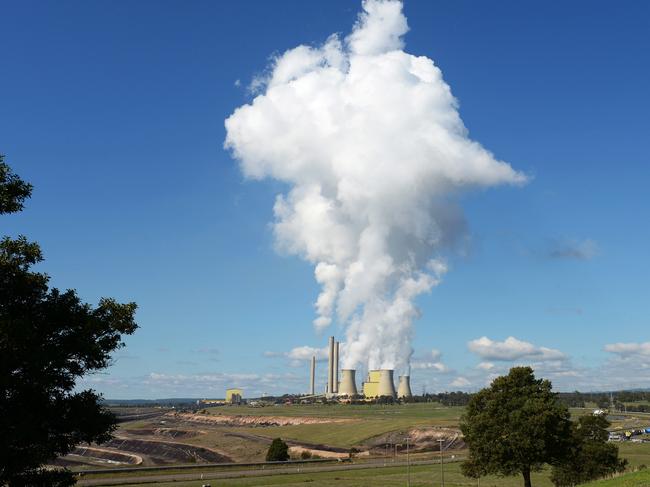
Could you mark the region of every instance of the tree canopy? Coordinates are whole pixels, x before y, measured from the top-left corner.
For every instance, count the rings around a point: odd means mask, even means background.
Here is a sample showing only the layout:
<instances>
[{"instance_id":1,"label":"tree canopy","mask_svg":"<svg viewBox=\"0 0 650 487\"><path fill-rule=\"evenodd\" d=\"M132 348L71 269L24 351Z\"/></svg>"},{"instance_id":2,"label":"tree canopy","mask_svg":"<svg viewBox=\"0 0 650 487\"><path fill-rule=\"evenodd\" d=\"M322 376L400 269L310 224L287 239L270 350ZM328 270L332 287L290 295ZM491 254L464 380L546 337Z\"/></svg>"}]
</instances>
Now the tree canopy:
<instances>
[{"instance_id":1,"label":"tree canopy","mask_svg":"<svg viewBox=\"0 0 650 487\"><path fill-rule=\"evenodd\" d=\"M10 167L4 161L4 155L0 154L0 214L12 213L22 210L24 201L30 197L32 189L31 185L25 182L12 172Z\"/></svg>"},{"instance_id":2,"label":"tree canopy","mask_svg":"<svg viewBox=\"0 0 650 487\"><path fill-rule=\"evenodd\" d=\"M551 479L556 487L571 487L615 473L623 471L627 464L627 460L618 458L618 447L607 442L609 434L607 428L611 425L603 415L586 415L579 418L572 424L572 443L568 456L552 469Z\"/></svg>"},{"instance_id":3,"label":"tree canopy","mask_svg":"<svg viewBox=\"0 0 650 487\"><path fill-rule=\"evenodd\" d=\"M288 446L281 438L275 438L272 442L268 449L266 457L266 461L285 461L289 459Z\"/></svg>"},{"instance_id":4,"label":"tree canopy","mask_svg":"<svg viewBox=\"0 0 650 487\"><path fill-rule=\"evenodd\" d=\"M540 470L544 464L555 464L565 457L569 447L571 436L571 424L567 407L559 403L549 381L535 378L533 371L530 367L516 367L511 369L508 375L496 378L489 387L480 391L471 398L461 422L461 429L469 449L469 457L462 467L465 474L474 477L490 474L507 476L522 474L525 487L531 487L531 472Z\"/></svg>"},{"instance_id":5,"label":"tree canopy","mask_svg":"<svg viewBox=\"0 0 650 487\"><path fill-rule=\"evenodd\" d=\"M41 467L58 456L68 453L78 444L84 442L101 442L108 439L115 426L115 416L99 404L101 397L92 390L76 391L77 380L85 375L105 368L111 363L111 352L124 345L121 336L133 333L137 327L134 318L136 303L121 304L110 298L102 298L96 308L84 303L73 290L62 291L48 286L49 276L31 270L33 266L43 260L39 245L21 236L15 239L5 237L0 242L0 485L68 485L74 482L69 472L45 470ZM0 214L21 210L25 199L31 194L31 186L12 173L3 160L0 166Z\"/></svg>"}]
</instances>

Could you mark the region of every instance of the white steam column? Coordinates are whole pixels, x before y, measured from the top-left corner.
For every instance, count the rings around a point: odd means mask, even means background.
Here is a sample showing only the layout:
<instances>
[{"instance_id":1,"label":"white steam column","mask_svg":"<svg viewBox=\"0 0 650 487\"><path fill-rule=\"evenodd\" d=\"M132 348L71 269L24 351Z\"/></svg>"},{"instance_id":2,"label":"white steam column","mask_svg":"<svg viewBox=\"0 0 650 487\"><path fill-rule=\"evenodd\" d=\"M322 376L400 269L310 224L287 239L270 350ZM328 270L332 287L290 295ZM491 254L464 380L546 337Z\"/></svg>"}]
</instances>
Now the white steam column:
<instances>
[{"instance_id":1,"label":"white steam column","mask_svg":"<svg viewBox=\"0 0 650 487\"><path fill-rule=\"evenodd\" d=\"M334 365L333 361L334 357L334 338L332 335L329 339L328 354L328 378L327 389L326 393L330 395L334 392L333 386L334 376Z\"/></svg>"},{"instance_id":2,"label":"white steam column","mask_svg":"<svg viewBox=\"0 0 650 487\"><path fill-rule=\"evenodd\" d=\"M340 387L338 391L339 395L346 395L350 397L358 395L357 386L356 388L355 372L357 372L353 369L342 369L340 374L342 374Z\"/></svg>"},{"instance_id":3,"label":"white steam column","mask_svg":"<svg viewBox=\"0 0 650 487\"><path fill-rule=\"evenodd\" d=\"M399 382L397 394L398 398L408 398L412 397L412 394L410 386L410 376L405 375L399 377Z\"/></svg>"},{"instance_id":4,"label":"white steam column","mask_svg":"<svg viewBox=\"0 0 650 487\"><path fill-rule=\"evenodd\" d=\"M311 362L310 379L310 395L315 395L315 377L316 357L312 356Z\"/></svg>"}]
</instances>

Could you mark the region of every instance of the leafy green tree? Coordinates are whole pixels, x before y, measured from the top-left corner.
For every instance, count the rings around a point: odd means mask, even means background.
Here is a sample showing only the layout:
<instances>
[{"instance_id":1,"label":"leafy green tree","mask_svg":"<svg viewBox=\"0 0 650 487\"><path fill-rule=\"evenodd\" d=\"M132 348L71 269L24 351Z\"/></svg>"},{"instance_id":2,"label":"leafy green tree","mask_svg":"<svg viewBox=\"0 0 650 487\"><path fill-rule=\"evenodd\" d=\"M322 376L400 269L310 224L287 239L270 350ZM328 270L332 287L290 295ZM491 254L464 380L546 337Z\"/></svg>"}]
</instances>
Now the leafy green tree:
<instances>
[{"instance_id":1,"label":"leafy green tree","mask_svg":"<svg viewBox=\"0 0 650 487\"><path fill-rule=\"evenodd\" d=\"M286 461L289 459L288 446L281 438L275 438L272 442L268 449L266 457L266 461Z\"/></svg>"},{"instance_id":2,"label":"leafy green tree","mask_svg":"<svg viewBox=\"0 0 650 487\"><path fill-rule=\"evenodd\" d=\"M508 375L496 378L489 387L480 391L471 398L461 422L461 429L469 449L469 458L462 466L463 472L470 477L489 474L508 476L519 474L523 476L525 487L531 487L531 472L540 470L544 464L555 464L567 454L571 438L571 426L568 409L559 402L548 380L536 379L530 367L516 367L511 369Z\"/></svg>"},{"instance_id":3,"label":"leafy green tree","mask_svg":"<svg viewBox=\"0 0 650 487\"><path fill-rule=\"evenodd\" d=\"M74 484L74 478L68 470L46 470L43 465L60 455L68 454L78 443L107 441L115 426L115 416L100 405L100 396L91 390L77 391L75 385L78 378L109 366L111 352L123 345L122 335L133 333L137 327L134 319L135 303L121 304L112 299L101 299L97 308L83 303L73 290L63 291L48 286L48 276L30 269L43 259L39 246L23 237L12 239L5 237L0 242L0 485L23 486L61 486ZM2 160L0 167L0 213L18 212L31 193L31 186L19 179Z\"/></svg>"},{"instance_id":4,"label":"leafy green tree","mask_svg":"<svg viewBox=\"0 0 650 487\"><path fill-rule=\"evenodd\" d=\"M579 418L572 426L572 436L573 440L570 452L565 459L553 468L551 478L556 487L572 487L593 480L624 471L628 461L618 457L618 447L607 442L609 433L607 429L610 425L603 415L587 415Z\"/></svg>"},{"instance_id":5,"label":"leafy green tree","mask_svg":"<svg viewBox=\"0 0 650 487\"><path fill-rule=\"evenodd\" d=\"M12 213L22 210L24 201L31 196L32 186L25 182L12 172L10 168L4 161L4 155L0 154L0 214Z\"/></svg>"}]
</instances>

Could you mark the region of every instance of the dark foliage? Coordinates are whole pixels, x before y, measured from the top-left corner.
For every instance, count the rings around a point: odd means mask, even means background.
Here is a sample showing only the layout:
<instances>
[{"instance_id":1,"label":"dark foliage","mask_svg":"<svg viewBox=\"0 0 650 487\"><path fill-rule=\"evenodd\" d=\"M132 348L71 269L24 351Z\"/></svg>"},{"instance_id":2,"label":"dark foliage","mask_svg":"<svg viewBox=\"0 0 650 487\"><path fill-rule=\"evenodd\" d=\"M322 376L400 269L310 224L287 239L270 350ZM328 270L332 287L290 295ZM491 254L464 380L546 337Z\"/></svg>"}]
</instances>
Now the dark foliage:
<instances>
[{"instance_id":1,"label":"dark foliage","mask_svg":"<svg viewBox=\"0 0 650 487\"><path fill-rule=\"evenodd\" d=\"M572 444L568 455L557 465L553 467L551 479L556 487L570 487L623 471L627 465L627 461L618 457L618 447L607 442L609 422L601 415L581 416L572 426Z\"/></svg>"},{"instance_id":2,"label":"dark foliage","mask_svg":"<svg viewBox=\"0 0 650 487\"><path fill-rule=\"evenodd\" d=\"M267 452L266 461L286 461L289 459L288 446L281 438L275 438L272 442Z\"/></svg>"},{"instance_id":3,"label":"dark foliage","mask_svg":"<svg viewBox=\"0 0 650 487\"><path fill-rule=\"evenodd\" d=\"M461 429L469 449L469 458L462 466L463 472L471 477L493 474L508 476L521 473L526 487L531 487L530 472L540 470L544 464L554 464L564 458L570 446L571 426L567 407L559 403L549 381L536 379L530 367L516 367L511 369L509 374L495 379L489 388L484 389L473 396L461 421Z\"/></svg>"},{"instance_id":4,"label":"dark foliage","mask_svg":"<svg viewBox=\"0 0 650 487\"><path fill-rule=\"evenodd\" d=\"M12 172L10 167L4 161L4 155L0 154L0 214L12 213L22 210L24 201L31 196L32 186L22 180Z\"/></svg>"},{"instance_id":5,"label":"dark foliage","mask_svg":"<svg viewBox=\"0 0 650 487\"><path fill-rule=\"evenodd\" d=\"M93 390L75 391L75 383L81 377L110 365L110 353L123 345L122 335L133 333L137 327L134 321L135 303L121 304L112 299L101 299L96 309L82 302L73 290L63 291L48 288L48 275L30 271L31 267L43 259L39 246L23 237L16 239L5 238L0 241L0 485L24 486L47 485L71 485L72 475L66 471L41 469L42 465L58 456L68 453L78 444L84 442L101 442L109 439L115 424L115 417L100 405L100 398ZM3 165L0 169L0 207L4 213L21 210L23 201L32 190Z\"/></svg>"}]
</instances>

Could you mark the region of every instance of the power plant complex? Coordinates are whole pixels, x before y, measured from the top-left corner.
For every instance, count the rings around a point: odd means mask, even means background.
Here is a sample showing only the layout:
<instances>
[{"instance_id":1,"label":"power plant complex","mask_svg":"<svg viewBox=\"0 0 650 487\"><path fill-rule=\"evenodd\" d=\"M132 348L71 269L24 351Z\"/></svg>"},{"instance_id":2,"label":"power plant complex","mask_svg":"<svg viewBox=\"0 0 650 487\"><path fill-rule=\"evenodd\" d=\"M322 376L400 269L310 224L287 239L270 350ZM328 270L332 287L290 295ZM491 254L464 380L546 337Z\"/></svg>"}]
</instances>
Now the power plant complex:
<instances>
[{"instance_id":1,"label":"power plant complex","mask_svg":"<svg viewBox=\"0 0 650 487\"><path fill-rule=\"evenodd\" d=\"M412 396L410 385L410 376L404 375L399 377L398 387L396 392L394 381L394 370L390 369L369 370L366 381L362 382L361 393L356 387L356 369L341 369L339 378L339 343L331 336L328 343L328 365L327 384L325 394L326 398L344 397L351 398L363 395L367 399L372 399L380 397L390 397L394 399L408 398ZM316 356L311 358L310 377L310 395L316 395L315 382Z\"/></svg>"}]
</instances>

